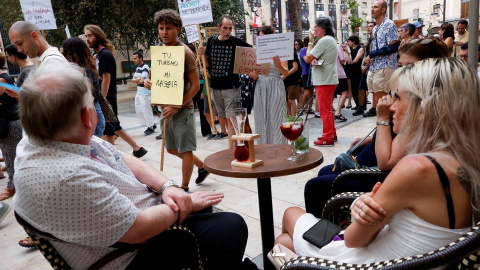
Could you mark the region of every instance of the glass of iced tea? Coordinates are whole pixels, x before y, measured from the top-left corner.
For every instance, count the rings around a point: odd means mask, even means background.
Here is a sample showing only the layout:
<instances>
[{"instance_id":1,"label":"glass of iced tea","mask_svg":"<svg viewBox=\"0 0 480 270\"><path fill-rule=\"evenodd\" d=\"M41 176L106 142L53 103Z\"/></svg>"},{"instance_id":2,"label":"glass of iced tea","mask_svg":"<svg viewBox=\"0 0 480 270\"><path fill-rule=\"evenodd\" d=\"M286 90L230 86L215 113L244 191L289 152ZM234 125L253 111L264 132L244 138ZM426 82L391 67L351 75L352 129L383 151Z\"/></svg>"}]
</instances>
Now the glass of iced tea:
<instances>
[{"instance_id":1,"label":"glass of iced tea","mask_svg":"<svg viewBox=\"0 0 480 270\"><path fill-rule=\"evenodd\" d=\"M301 120L296 122L294 122L291 116L285 116L283 122L280 126L281 131L284 137L285 136L291 143L291 145L292 155L287 158L287 160L294 161L303 159L301 157L297 155L295 147L295 140L300 137L302 133L304 128L304 124Z\"/></svg>"}]
</instances>

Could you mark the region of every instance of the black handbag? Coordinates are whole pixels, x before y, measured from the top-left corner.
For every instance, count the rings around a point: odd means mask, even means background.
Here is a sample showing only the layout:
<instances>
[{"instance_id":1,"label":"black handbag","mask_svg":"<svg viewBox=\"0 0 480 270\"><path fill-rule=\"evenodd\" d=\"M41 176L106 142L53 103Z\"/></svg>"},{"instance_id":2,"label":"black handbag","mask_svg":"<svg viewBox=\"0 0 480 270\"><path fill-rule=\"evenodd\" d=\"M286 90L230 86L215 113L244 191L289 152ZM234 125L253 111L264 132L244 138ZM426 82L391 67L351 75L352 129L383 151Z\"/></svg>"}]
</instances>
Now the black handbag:
<instances>
[{"instance_id":1,"label":"black handbag","mask_svg":"<svg viewBox=\"0 0 480 270\"><path fill-rule=\"evenodd\" d=\"M336 157L332 171L333 171L337 168L342 172L351 169L357 169L361 167L358 163L356 159L352 154L363 141L373 133L376 129L376 126L374 129L367 134L364 138L359 141L350 149L345 153L343 153Z\"/></svg>"}]
</instances>

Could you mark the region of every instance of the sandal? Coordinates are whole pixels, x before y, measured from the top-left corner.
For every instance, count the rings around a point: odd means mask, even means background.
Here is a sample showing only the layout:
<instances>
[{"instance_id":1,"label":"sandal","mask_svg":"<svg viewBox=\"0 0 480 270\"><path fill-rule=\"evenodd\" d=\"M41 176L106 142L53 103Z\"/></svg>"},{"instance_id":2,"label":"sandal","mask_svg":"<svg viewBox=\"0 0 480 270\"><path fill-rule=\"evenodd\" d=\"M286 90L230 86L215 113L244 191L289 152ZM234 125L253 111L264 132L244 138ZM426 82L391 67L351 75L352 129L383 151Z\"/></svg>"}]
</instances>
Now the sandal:
<instances>
[{"instance_id":1,"label":"sandal","mask_svg":"<svg viewBox=\"0 0 480 270\"><path fill-rule=\"evenodd\" d=\"M29 248L35 248L36 246L32 239L30 238L32 237L27 236L26 238L19 241L19 245L22 247Z\"/></svg>"},{"instance_id":2,"label":"sandal","mask_svg":"<svg viewBox=\"0 0 480 270\"><path fill-rule=\"evenodd\" d=\"M337 116L336 114L334 117L336 120L339 120L343 122L347 121L347 119L343 116L341 114Z\"/></svg>"},{"instance_id":3,"label":"sandal","mask_svg":"<svg viewBox=\"0 0 480 270\"><path fill-rule=\"evenodd\" d=\"M2 171L0 174L0 179L4 179L6 177Z\"/></svg>"},{"instance_id":4,"label":"sandal","mask_svg":"<svg viewBox=\"0 0 480 270\"><path fill-rule=\"evenodd\" d=\"M349 109L347 108L352 108L352 107L351 103L350 105L347 105L346 108Z\"/></svg>"},{"instance_id":5,"label":"sandal","mask_svg":"<svg viewBox=\"0 0 480 270\"><path fill-rule=\"evenodd\" d=\"M6 187L5 192L4 192L0 194L0 201L2 201L10 198L14 196L15 192L15 189L13 188L7 188Z\"/></svg>"},{"instance_id":6,"label":"sandal","mask_svg":"<svg viewBox=\"0 0 480 270\"><path fill-rule=\"evenodd\" d=\"M1 169L2 171L6 171L7 170L7 166L3 166Z\"/></svg>"}]
</instances>

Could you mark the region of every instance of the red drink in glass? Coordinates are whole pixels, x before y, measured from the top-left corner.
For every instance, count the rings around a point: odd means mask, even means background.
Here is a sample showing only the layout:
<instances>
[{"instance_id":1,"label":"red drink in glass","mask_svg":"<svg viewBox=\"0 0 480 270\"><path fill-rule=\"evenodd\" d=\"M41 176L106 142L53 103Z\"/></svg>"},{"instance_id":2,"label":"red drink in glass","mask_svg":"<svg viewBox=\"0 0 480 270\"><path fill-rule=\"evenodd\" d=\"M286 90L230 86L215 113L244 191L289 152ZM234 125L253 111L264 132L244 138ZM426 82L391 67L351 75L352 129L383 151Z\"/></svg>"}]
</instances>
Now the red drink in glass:
<instances>
[{"instance_id":1,"label":"red drink in glass","mask_svg":"<svg viewBox=\"0 0 480 270\"><path fill-rule=\"evenodd\" d=\"M235 150L234 156L237 161L241 162L245 162L249 160L249 151L245 145L246 144L238 144Z\"/></svg>"},{"instance_id":2,"label":"red drink in glass","mask_svg":"<svg viewBox=\"0 0 480 270\"><path fill-rule=\"evenodd\" d=\"M293 141L297 139L302 134L304 127L304 126L303 122L286 122L281 124L280 128L282 133L288 140Z\"/></svg>"}]
</instances>

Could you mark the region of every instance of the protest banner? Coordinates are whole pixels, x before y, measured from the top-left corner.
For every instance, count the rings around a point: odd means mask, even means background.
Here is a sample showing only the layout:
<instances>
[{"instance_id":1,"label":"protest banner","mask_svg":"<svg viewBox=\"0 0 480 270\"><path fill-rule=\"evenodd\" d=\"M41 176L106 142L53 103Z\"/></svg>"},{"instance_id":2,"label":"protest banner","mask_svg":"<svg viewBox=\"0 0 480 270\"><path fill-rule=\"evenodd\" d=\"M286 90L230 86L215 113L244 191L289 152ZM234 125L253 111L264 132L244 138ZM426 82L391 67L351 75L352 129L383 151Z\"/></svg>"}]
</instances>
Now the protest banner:
<instances>
[{"instance_id":1,"label":"protest banner","mask_svg":"<svg viewBox=\"0 0 480 270\"><path fill-rule=\"evenodd\" d=\"M286 32L288 33L275 34L260 36L257 37L256 44L256 50L257 64L269 63L273 62L272 58L278 55L282 61L290 60L294 60L294 32Z\"/></svg>"},{"instance_id":2,"label":"protest banner","mask_svg":"<svg viewBox=\"0 0 480 270\"><path fill-rule=\"evenodd\" d=\"M262 64L257 64L256 59L256 49L247 47L236 46L235 59L233 73L238 74L248 74L252 71L256 71L257 75L269 75L270 71L270 63Z\"/></svg>"},{"instance_id":3,"label":"protest banner","mask_svg":"<svg viewBox=\"0 0 480 270\"><path fill-rule=\"evenodd\" d=\"M151 46L151 53L152 57L151 66L152 81L151 96L151 101L152 105L174 105L181 106L183 101L184 83L184 72L185 50L184 46Z\"/></svg>"},{"instance_id":4,"label":"protest banner","mask_svg":"<svg viewBox=\"0 0 480 270\"><path fill-rule=\"evenodd\" d=\"M213 21L211 5L210 0L178 0L179 12L184 26L185 25L191 25L204 23Z\"/></svg>"},{"instance_id":5,"label":"protest banner","mask_svg":"<svg viewBox=\"0 0 480 270\"><path fill-rule=\"evenodd\" d=\"M188 25L190 26L185 26L185 30L187 37L188 43L192 43L199 40L199 37L196 25Z\"/></svg>"},{"instance_id":6,"label":"protest banner","mask_svg":"<svg viewBox=\"0 0 480 270\"><path fill-rule=\"evenodd\" d=\"M52 7L50 0L38 0L32 1L24 0L20 0L21 8L24 15L24 20L34 24L41 30L53 29L57 29L56 21L54 15Z\"/></svg>"},{"instance_id":7,"label":"protest banner","mask_svg":"<svg viewBox=\"0 0 480 270\"><path fill-rule=\"evenodd\" d=\"M185 46L151 46L151 79L152 83L151 90L151 105L175 105L180 108L183 102L184 86ZM165 139L162 140L160 171L163 171ZM162 137L165 138L165 134L167 120L163 121Z\"/></svg>"},{"instance_id":8,"label":"protest banner","mask_svg":"<svg viewBox=\"0 0 480 270\"><path fill-rule=\"evenodd\" d=\"M207 27L203 28L205 29L205 37L208 41L208 38L214 35L219 35L220 33L219 28L217 27Z\"/></svg>"},{"instance_id":9,"label":"protest banner","mask_svg":"<svg viewBox=\"0 0 480 270\"><path fill-rule=\"evenodd\" d=\"M199 24L213 21L212 11L211 6L210 0L178 0L179 13L181 17L184 26L192 25L196 25L197 29L198 37L201 37L200 28ZM212 112L212 108L208 80L205 80L207 90L209 107ZM217 132L213 119L213 114L211 114L211 125L213 132ZM201 38L198 38L201 47L203 46L203 42ZM204 78L207 78L207 74L206 69L202 69L204 70ZM202 56L202 62L205 63L205 56Z\"/></svg>"}]
</instances>

